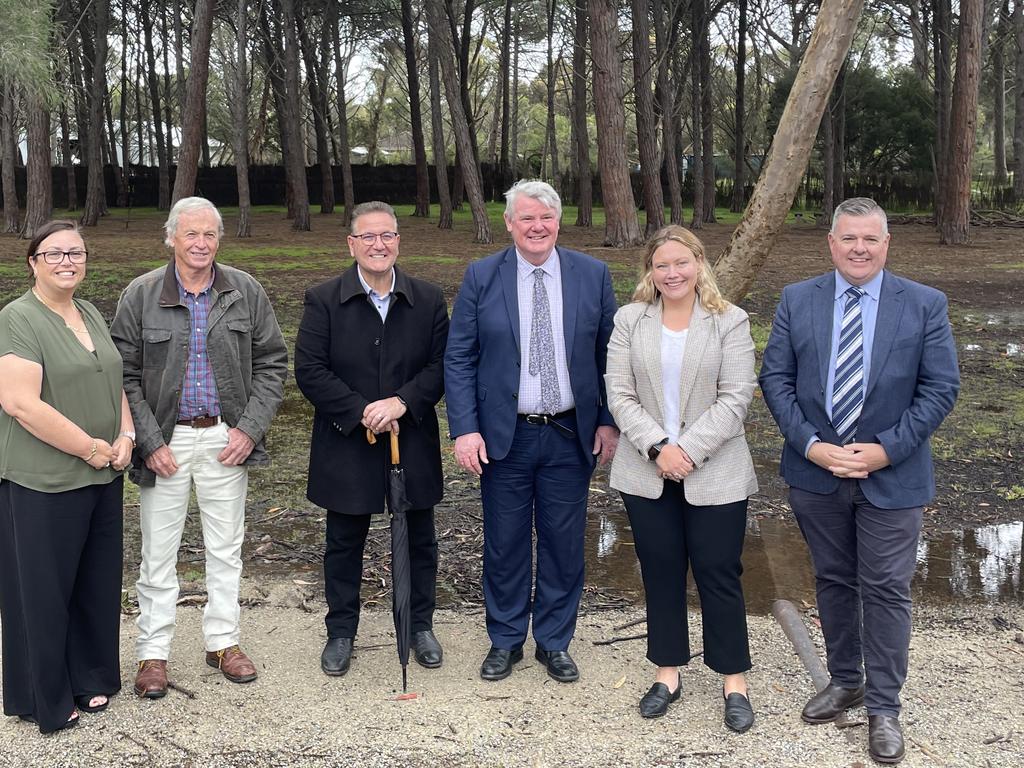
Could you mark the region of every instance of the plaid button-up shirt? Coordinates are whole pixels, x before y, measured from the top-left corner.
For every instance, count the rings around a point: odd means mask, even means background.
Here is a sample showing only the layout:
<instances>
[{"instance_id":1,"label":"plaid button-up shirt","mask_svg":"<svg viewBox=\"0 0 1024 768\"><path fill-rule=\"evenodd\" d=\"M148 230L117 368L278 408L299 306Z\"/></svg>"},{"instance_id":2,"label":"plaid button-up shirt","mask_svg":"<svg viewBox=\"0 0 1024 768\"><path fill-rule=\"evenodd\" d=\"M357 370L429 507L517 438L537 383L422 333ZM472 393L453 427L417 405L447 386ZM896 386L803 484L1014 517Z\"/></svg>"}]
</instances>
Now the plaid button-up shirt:
<instances>
[{"instance_id":1,"label":"plaid button-up shirt","mask_svg":"<svg viewBox=\"0 0 1024 768\"><path fill-rule=\"evenodd\" d=\"M212 301L213 273L207 286L197 294L187 291L182 284L180 275L175 267L180 301L189 308L191 323L191 332L189 340L189 350L179 406L179 421L204 416L215 416L220 414L220 403L213 371L207 354L206 337L209 313Z\"/></svg>"}]
</instances>

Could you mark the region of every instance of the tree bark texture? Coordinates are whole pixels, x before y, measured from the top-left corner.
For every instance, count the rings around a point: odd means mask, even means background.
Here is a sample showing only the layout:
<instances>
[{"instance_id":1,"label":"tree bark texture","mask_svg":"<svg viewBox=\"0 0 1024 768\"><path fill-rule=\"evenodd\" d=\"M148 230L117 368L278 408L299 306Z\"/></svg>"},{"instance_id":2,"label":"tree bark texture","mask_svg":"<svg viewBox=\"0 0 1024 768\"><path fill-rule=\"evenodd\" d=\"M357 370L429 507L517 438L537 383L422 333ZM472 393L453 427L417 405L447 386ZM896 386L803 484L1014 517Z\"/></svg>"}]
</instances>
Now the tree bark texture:
<instances>
[{"instance_id":1,"label":"tree bark texture","mask_svg":"<svg viewBox=\"0 0 1024 768\"><path fill-rule=\"evenodd\" d=\"M741 212L745 202L745 167L746 163L745 128L745 81L747 20L748 0L738 0L738 13L737 56L734 69L735 77L735 113L734 136L734 179L733 194L730 208L731 212Z\"/></svg>"},{"instance_id":2,"label":"tree bark texture","mask_svg":"<svg viewBox=\"0 0 1024 768\"><path fill-rule=\"evenodd\" d=\"M849 49L865 0L823 0L816 26L806 49L763 169L743 216L729 243L715 265L716 276L726 298L737 304L747 293L778 238L807 164L819 124L836 77Z\"/></svg>"},{"instance_id":3,"label":"tree bark texture","mask_svg":"<svg viewBox=\"0 0 1024 768\"><path fill-rule=\"evenodd\" d=\"M18 233L20 229L20 208L16 191L14 121L15 109L13 87L6 81L0 81L0 152L2 152L2 180L5 224L4 233Z\"/></svg>"},{"instance_id":4,"label":"tree bark texture","mask_svg":"<svg viewBox=\"0 0 1024 768\"><path fill-rule=\"evenodd\" d=\"M993 138L994 184L999 187L1005 186L1007 181L1006 146L1006 97L1005 84L1006 76L1006 44L1010 36L1010 19L1009 0L1003 0L999 13L997 29L993 43L991 60L992 65L993 109Z\"/></svg>"},{"instance_id":5,"label":"tree bark texture","mask_svg":"<svg viewBox=\"0 0 1024 768\"><path fill-rule=\"evenodd\" d=\"M342 225L346 227L350 226L352 210L354 206L354 190L352 176L350 146L348 133L347 104L345 88L346 74L346 60L341 51L339 27L339 0L332 0L329 9L329 21L332 30L337 96L339 147L339 159L341 167L344 209Z\"/></svg>"},{"instance_id":6,"label":"tree bark texture","mask_svg":"<svg viewBox=\"0 0 1024 768\"><path fill-rule=\"evenodd\" d=\"M547 30L547 62L546 85L547 104L546 135L546 153L550 160L549 173L552 185L557 190L561 192L561 176L559 167L555 121L556 75L556 64L553 52L554 30L554 24L556 8L556 0L546 0L547 4L546 12Z\"/></svg>"},{"instance_id":7,"label":"tree bark texture","mask_svg":"<svg viewBox=\"0 0 1024 768\"><path fill-rule=\"evenodd\" d=\"M505 0L503 16L499 65L499 77L502 83L501 114L501 134L498 167L498 176L497 185L499 193L503 193L510 185L510 164L509 160L510 144L510 91L509 82L513 0ZM585 3L586 0L578 0Z\"/></svg>"},{"instance_id":8,"label":"tree bark texture","mask_svg":"<svg viewBox=\"0 0 1024 768\"><path fill-rule=\"evenodd\" d=\"M145 0L139 7L143 30L147 69L146 75L153 117L153 123L158 163L158 210L167 210L170 206L169 159L164 140L161 100L152 35L152 18L149 13L150 0Z\"/></svg>"},{"instance_id":9,"label":"tree bark texture","mask_svg":"<svg viewBox=\"0 0 1024 768\"><path fill-rule=\"evenodd\" d=\"M951 100L950 69L950 42L952 31L950 0L934 0L932 26L934 65L934 92L936 119L935 147L933 156L935 183L935 197L936 221L942 219L942 209L945 204L948 173L947 160L950 151L949 140Z\"/></svg>"},{"instance_id":10,"label":"tree bark texture","mask_svg":"<svg viewBox=\"0 0 1024 768\"><path fill-rule=\"evenodd\" d=\"M248 35L248 17L247 10L248 0L237 0L235 19L236 37L236 64L233 76L233 86L230 91L233 128L232 142L235 159L239 214L236 235L240 238L252 237L251 202L248 172L249 157L248 144L249 129L247 95L248 82L247 69Z\"/></svg>"},{"instance_id":11,"label":"tree bark texture","mask_svg":"<svg viewBox=\"0 0 1024 768\"><path fill-rule=\"evenodd\" d=\"M292 229L296 231L310 231L309 203L302 137L299 131L300 115L299 70L299 57L294 0L280 0L285 43L284 62L286 115L282 125L289 134L289 143L291 147L290 162L286 163L286 172L291 181L295 215L292 222Z\"/></svg>"},{"instance_id":12,"label":"tree bark texture","mask_svg":"<svg viewBox=\"0 0 1024 768\"><path fill-rule=\"evenodd\" d=\"M27 180L26 207L23 236L28 239L33 236L37 228L49 221L52 215L52 192L50 126L50 112L39 96L28 96L27 101L27 159L26 176Z\"/></svg>"},{"instance_id":13,"label":"tree bark texture","mask_svg":"<svg viewBox=\"0 0 1024 768\"><path fill-rule=\"evenodd\" d=\"M107 33L109 18L109 0L95 0L93 7L94 58L92 68L92 77L89 95L89 105L90 129L86 160L88 171L87 193L81 221L82 226L96 226L105 207L105 191L103 175L102 152L104 105L106 90L106 81L105 72L108 46Z\"/></svg>"},{"instance_id":14,"label":"tree bark texture","mask_svg":"<svg viewBox=\"0 0 1024 768\"><path fill-rule=\"evenodd\" d=\"M419 217L430 217L430 188L421 110L420 84L412 4L411 0L401 0L401 9L404 49L408 83L411 131L412 135L416 173L416 200L413 215Z\"/></svg>"},{"instance_id":15,"label":"tree bark texture","mask_svg":"<svg viewBox=\"0 0 1024 768\"><path fill-rule=\"evenodd\" d=\"M645 235L649 237L664 225L664 201L661 182L661 165L657 147L656 116L652 89L653 85L650 45L650 5L648 0L631 0L632 21L633 67L634 78L636 123L643 197L646 216Z\"/></svg>"},{"instance_id":16,"label":"tree bark texture","mask_svg":"<svg viewBox=\"0 0 1024 768\"><path fill-rule=\"evenodd\" d=\"M298 26L298 37L301 51L306 70L306 81L312 113L317 157L321 180L321 195L320 210L321 214L332 214L334 207L334 196L333 173L328 139L327 120L328 103L325 64L319 55L323 46L313 40L305 22L303 15L299 14L296 18ZM319 33L328 34L325 20L321 19Z\"/></svg>"},{"instance_id":17,"label":"tree bark texture","mask_svg":"<svg viewBox=\"0 0 1024 768\"><path fill-rule=\"evenodd\" d=\"M615 0L590 0L591 48L594 71L593 77L594 105L597 126L598 160L601 177L601 188L606 220L604 244L616 247L630 247L640 244L642 240L627 164L624 98L621 61L618 50L617 7Z\"/></svg>"},{"instance_id":18,"label":"tree bark texture","mask_svg":"<svg viewBox=\"0 0 1024 768\"><path fill-rule=\"evenodd\" d=\"M1013 180L1014 198L1017 202L1024 201L1024 0L1016 0L1013 15L1013 27L1015 42L1015 110L1013 128Z\"/></svg>"},{"instance_id":19,"label":"tree bark texture","mask_svg":"<svg viewBox=\"0 0 1024 768\"><path fill-rule=\"evenodd\" d=\"M587 73L586 60L588 17L588 0L575 0L574 17L572 88L573 109L572 114L577 187L577 216L575 227L592 227L593 190L593 181L589 148L587 94Z\"/></svg>"},{"instance_id":20,"label":"tree bark texture","mask_svg":"<svg viewBox=\"0 0 1024 768\"><path fill-rule=\"evenodd\" d=\"M680 5L672 0L656 0L657 4L654 19L656 46L658 57L658 76L656 94L660 108L662 132L664 172L668 182L670 214L670 221L675 224L683 225L682 184L680 170L679 147L676 108L675 87L671 80L672 50L675 46L679 21Z\"/></svg>"},{"instance_id":21,"label":"tree bark texture","mask_svg":"<svg viewBox=\"0 0 1024 768\"><path fill-rule=\"evenodd\" d=\"M172 195L172 204L183 198L192 196L195 191L203 135L204 115L206 108L206 94L209 69L209 58L213 21L213 0L196 0L191 39L191 66L186 88L185 107L183 114L183 132L174 187Z\"/></svg>"},{"instance_id":22,"label":"tree bark texture","mask_svg":"<svg viewBox=\"0 0 1024 768\"><path fill-rule=\"evenodd\" d=\"M712 20L710 10L706 3L699 46L700 54L699 61L700 67L701 91L702 167L704 178L704 199L703 222L711 224L716 223L717 186L716 181L716 168L714 154L714 136L713 91L711 67L710 26Z\"/></svg>"},{"instance_id":23,"label":"tree bark texture","mask_svg":"<svg viewBox=\"0 0 1024 768\"><path fill-rule=\"evenodd\" d=\"M435 176L440 206L438 225L439 229L453 229L451 192L449 187L447 157L444 130L438 60L438 43L436 35L428 34L429 83L432 129L432 148L435 170Z\"/></svg>"}]
</instances>

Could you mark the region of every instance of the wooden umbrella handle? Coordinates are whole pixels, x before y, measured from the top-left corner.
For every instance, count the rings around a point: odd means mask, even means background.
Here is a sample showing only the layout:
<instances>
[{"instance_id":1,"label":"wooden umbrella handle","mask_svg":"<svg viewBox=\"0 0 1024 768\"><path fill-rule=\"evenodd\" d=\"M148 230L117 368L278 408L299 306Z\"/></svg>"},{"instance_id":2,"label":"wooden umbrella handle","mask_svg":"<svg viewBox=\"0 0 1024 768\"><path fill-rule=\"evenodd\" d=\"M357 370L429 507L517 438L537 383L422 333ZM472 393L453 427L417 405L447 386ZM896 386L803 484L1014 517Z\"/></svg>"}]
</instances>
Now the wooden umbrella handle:
<instances>
[{"instance_id":1,"label":"wooden umbrella handle","mask_svg":"<svg viewBox=\"0 0 1024 768\"><path fill-rule=\"evenodd\" d=\"M376 444L376 437L374 433L371 429L367 428L366 431L366 439L369 444L372 445Z\"/></svg>"},{"instance_id":2,"label":"wooden umbrella handle","mask_svg":"<svg viewBox=\"0 0 1024 768\"><path fill-rule=\"evenodd\" d=\"M391 464L396 465L400 464L400 454L398 440L398 435L394 432L389 432L390 440Z\"/></svg>"}]
</instances>

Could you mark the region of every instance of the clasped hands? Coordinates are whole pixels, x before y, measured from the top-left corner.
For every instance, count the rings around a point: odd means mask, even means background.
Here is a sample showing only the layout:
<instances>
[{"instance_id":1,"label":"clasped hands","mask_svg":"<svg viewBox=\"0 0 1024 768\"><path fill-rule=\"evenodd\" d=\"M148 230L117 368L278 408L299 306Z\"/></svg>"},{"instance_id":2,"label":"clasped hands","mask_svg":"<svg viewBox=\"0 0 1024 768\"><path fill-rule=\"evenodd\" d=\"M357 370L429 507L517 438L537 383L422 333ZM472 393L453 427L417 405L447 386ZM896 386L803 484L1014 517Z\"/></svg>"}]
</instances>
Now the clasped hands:
<instances>
[{"instance_id":1,"label":"clasped hands","mask_svg":"<svg viewBox=\"0 0 1024 768\"><path fill-rule=\"evenodd\" d=\"M94 439L96 449L92 455L84 459L88 465L97 470L111 467L116 470L121 470L129 464L133 447L133 443L127 436L121 435L111 443L99 438Z\"/></svg>"},{"instance_id":2,"label":"clasped hands","mask_svg":"<svg viewBox=\"0 0 1024 768\"><path fill-rule=\"evenodd\" d=\"M679 482L694 470L694 463L682 448L676 444L668 443L663 446L658 455L656 462L659 476L664 479Z\"/></svg>"},{"instance_id":3,"label":"clasped hands","mask_svg":"<svg viewBox=\"0 0 1024 768\"><path fill-rule=\"evenodd\" d=\"M376 434L384 432L393 432L397 435L399 431L398 421L408 410L407 406L396 396L370 402L365 408L361 420L362 425Z\"/></svg>"},{"instance_id":4,"label":"clasped hands","mask_svg":"<svg viewBox=\"0 0 1024 768\"><path fill-rule=\"evenodd\" d=\"M862 479L868 478L871 473L890 465L890 460L882 445L875 443L851 443L844 446L819 441L812 444L807 453L807 458L839 478Z\"/></svg>"}]
</instances>

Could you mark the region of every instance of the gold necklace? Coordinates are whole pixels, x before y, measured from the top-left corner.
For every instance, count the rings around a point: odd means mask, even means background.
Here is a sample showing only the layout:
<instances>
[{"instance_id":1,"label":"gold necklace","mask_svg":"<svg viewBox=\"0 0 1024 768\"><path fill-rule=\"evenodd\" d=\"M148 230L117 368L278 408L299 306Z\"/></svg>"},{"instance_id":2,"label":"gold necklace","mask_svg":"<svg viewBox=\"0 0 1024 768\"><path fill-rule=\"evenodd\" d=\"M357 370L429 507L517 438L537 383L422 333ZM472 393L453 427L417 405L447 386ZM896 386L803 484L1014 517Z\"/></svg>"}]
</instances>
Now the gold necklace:
<instances>
[{"instance_id":1,"label":"gold necklace","mask_svg":"<svg viewBox=\"0 0 1024 768\"><path fill-rule=\"evenodd\" d=\"M88 333L88 329L86 327L76 328L69 323L63 316L57 308L52 305L33 287L31 290L35 297L49 309L60 317L64 322L66 327L75 333L82 334Z\"/></svg>"}]
</instances>

